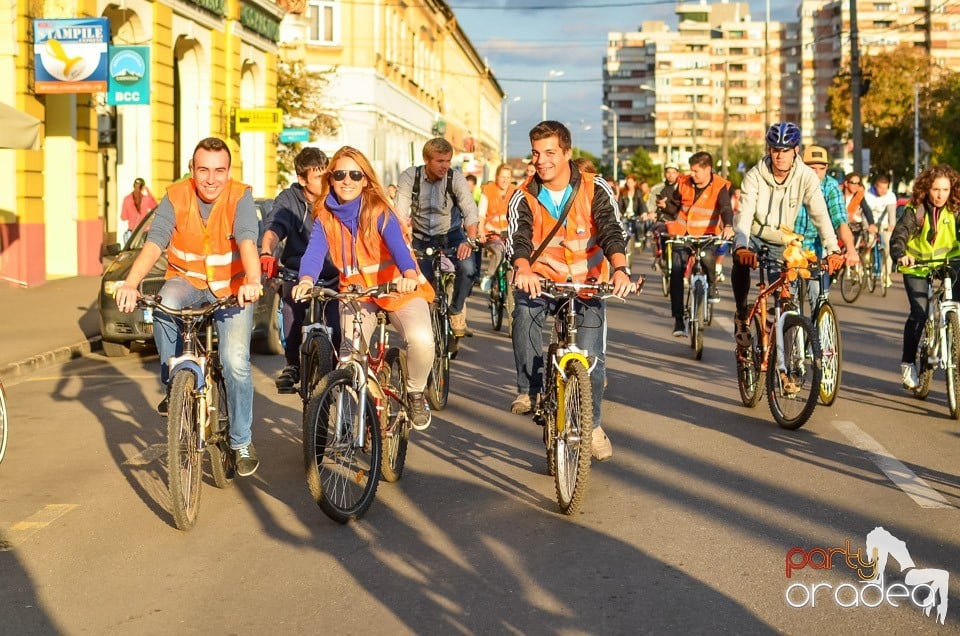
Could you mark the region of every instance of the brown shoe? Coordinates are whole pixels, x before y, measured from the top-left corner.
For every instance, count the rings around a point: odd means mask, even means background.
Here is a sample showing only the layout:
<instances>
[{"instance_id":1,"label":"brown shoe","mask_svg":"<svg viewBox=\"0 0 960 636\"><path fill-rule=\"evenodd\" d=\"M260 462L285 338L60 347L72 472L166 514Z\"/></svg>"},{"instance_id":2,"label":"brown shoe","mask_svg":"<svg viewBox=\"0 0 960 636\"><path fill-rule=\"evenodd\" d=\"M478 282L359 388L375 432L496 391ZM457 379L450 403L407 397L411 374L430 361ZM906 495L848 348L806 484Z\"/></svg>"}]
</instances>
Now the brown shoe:
<instances>
[{"instance_id":1,"label":"brown shoe","mask_svg":"<svg viewBox=\"0 0 960 636\"><path fill-rule=\"evenodd\" d=\"M604 461L611 458L613 453L611 442L601 427L593 428L592 437L592 453L594 458L598 461Z\"/></svg>"},{"instance_id":2,"label":"brown shoe","mask_svg":"<svg viewBox=\"0 0 960 636\"><path fill-rule=\"evenodd\" d=\"M467 329L466 317L466 313L465 311L458 314L451 313L449 316L452 329L455 337L465 337Z\"/></svg>"},{"instance_id":3,"label":"brown shoe","mask_svg":"<svg viewBox=\"0 0 960 636\"><path fill-rule=\"evenodd\" d=\"M532 404L530 396L526 393L520 393L511 404L511 412L515 414L528 414L532 409Z\"/></svg>"}]
</instances>

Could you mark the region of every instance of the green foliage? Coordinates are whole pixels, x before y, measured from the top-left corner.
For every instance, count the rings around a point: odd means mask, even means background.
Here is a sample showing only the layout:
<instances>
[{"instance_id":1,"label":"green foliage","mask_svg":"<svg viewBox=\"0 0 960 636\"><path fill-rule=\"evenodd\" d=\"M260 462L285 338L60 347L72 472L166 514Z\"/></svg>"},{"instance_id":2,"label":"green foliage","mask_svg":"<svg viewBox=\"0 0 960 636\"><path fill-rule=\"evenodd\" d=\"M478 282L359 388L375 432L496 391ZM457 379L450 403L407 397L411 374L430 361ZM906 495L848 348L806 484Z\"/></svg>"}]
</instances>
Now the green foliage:
<instances>
[{"instance_id":1,"label":"green foliage","mask_svg":"<svg viewBox=\"0 0 960 636\"><path fill-rule=\"evenodd\" d=\"M662 179L662 167L654 163L648 152L642 147L638 147L633 154L625 163L619 176L630 174L636 175L638 181L646 180L648 184L654 184Z\"/></svg>"},{"instance_id":2,"label":"green foliage","mask_svg":"<svg viewBox=\"0 0 960 636\"><path fill-rule=\"evenodd\" d=\"M740 187L745 173L760 161L765 152L765 148L761 144L742 139L731 143L728 149L728 158L729 166L726 178L730 181L733 187ZM722 175L723 171L720 165L722 158L722 149L717 149L713 154L717 168L714 170ZM744 173L739 172L736 167L742 162L744 166Z\"/></svg>"},{"instance_id":3,"label":"green foliage","mask_svg":"<svg viewBox=\"0 0 960 636\"><path fill-rule=\"evenodd\" d=\"M323 105L324 90L335 72L335 67L323 72L308 71L301 62L288 63L280 61L277 67L277 106L284 111L284 127L309 128L312 138L334 134L339 130L339 122L336 117L326 112ZM280 142L277 134L275 141L277 148L277 156L278 188L285 188L290 182L290 176L295 174L294 167L294 158L304 145L300 143L285 144Z\"/></svg>"}]
</instances>

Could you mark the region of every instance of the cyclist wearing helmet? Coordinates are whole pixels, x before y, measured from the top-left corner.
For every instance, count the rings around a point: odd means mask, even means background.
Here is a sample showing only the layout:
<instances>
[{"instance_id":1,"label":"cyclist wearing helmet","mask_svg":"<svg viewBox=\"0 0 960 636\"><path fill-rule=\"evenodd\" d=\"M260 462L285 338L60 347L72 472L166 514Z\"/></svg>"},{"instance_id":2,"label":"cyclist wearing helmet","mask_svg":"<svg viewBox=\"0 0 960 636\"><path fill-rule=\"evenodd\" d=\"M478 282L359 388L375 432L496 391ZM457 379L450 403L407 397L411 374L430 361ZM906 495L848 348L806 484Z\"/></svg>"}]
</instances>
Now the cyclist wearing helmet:
<instances>
[{"instance_id":1,"label":"cyclist wearing helmet","mask_svg":"<svg viewBox=\"0 0 960 636\"><path fill-rule=\"evenodd\" d=\"M820 179L812 169L798 160L801 133L799 128L791 122L778 122L769 128L766 135L767 154L743 178L739 210L734 217L734 261L731 278L736 305L736 337L739 345L749 345L750 333L745 323L748 310L747 299L751 283L750 270L758 266L757 249L769 247L771 257L779 259L786 244L792 237L801 206L805 206L810 219L820 235L825 251L829 254L828 264L831 271L843 265L837 240L820 186ZM770 272L772 277L779 276L778 272Z\"/></svg>"}]
</instances>

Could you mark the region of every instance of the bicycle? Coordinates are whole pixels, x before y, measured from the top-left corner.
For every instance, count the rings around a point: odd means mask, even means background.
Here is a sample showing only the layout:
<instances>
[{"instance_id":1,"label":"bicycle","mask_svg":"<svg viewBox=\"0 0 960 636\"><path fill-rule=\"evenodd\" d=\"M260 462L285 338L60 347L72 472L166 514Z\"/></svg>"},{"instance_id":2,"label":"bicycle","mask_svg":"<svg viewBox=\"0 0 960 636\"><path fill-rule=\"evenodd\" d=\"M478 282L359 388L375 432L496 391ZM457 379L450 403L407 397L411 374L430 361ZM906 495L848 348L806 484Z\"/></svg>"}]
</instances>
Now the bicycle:
<instances>
[{"instance_id":1,"label":"bicycle","mask_svg":"<svg viewBox=\"0 0 960 636\"><path fill-rule=\"evenodd\" d=\"M544 378L543 387L533 418L542 428L549 474L554 476L557 499L561 512L568 515L575 513L583 503L592 460L593 398L590 376L596 364L596 356L576 345L577 323L576 305L582 294L599 295L602 300L612 295L613 286L608 283L585 283L567 282L561 283L541 279L541 294L559 302L550 342L544 362Z\"/></svg>"},{"instance_id":2,"label":"bicycle","mask_svg":"<svg viewBox=\"0 0 960 636\"><path fill-rule=\"evenodd\" d=\"M303 423L303 448L307 484L311 494L323 512L340 524L363 517L374 500L379 478L392 483L401 478L404 469L411 421L408 415L405 353L389 345L385 311L377 310L377 343L372 352L364 338L359 300L393 293L390 285L362 289L352 286L342 292L314 286L311 297L337 298L350 304L354 312L352 335L348 352L340 356L338 366L320 381L308 403Z\"/></svg>"},{"instance_id":3,"label":"bicycle","mask_svg":"<svg viewBox=\"0 0 960 636\"><path fill-rule=\"evenodd\" d=\"M504 317L506 314L508 333L512 328L512 315L515 303L510 280L512 268L505 257L500 261L491 283L488 302L492 328L496 331L500 331Z\"/></svg>"},{"instance_id":4,"label":"bicycle","mask_svg":"<svg viewBox=\"0 0 960 636\"><path fill-rule=\"evenodd\" d=\"M882 232L878 230L876 234L869 239L867 246L860 258L864 265L867 287L872 294L879 284L883 298L887 295L888 284L891 274L888 249Z\"/></svg>"},{"instance_id":5,"label":"bicycle","mask_svg":"<svg viewBox=\"0 0 960 636\"><path fill-rule=\"evenodd\" d=\"M432 410L439 411L444 409L448 401L449 387L450 361L455 358L458 350L458 339L454 336L450 320L449 306L453 293L455 271L444 271L443 258L455 258L456 248L443 249L433 246L429 246L421 251L414 250L415 256L418 260L431 257L434 286L436 291L436 297L431 309L431 318L435 343L435 355L432 369L428 378L425 395Z\"/></svg>"},{"instance_id":6,"label":"bicycle","mask_svg":"<svg viewBox=\"0 0 960 636\"><path fill-rule=\"evenodd\" d=\"M934 369L944 369L946 373L947 399L951 419L960 419L960 400L957 395L960 388L960 325L960 303L953 298L953 279L954 273L948 261L943 259L932 260L916 261L915 266L928 266L932 268L928 290L928 313L916 355L916 365L919 382L913 393L919 399L924 399L929 395ZM940 285L935 285L934 281L939 281Z\"/></svg>"},{"instance_id":7,"label":"bicycle","mask_svg":"<svg viewBox=\"0 0 960 636\"><path fill-rule=\"evenodd\" d=\"M845 302L852 304L857 300L862 292L863 286L868 282L869 274L866 265L866 257L867 247L861 231L859 240L854 248L860 256L860 263L854 266L846 265L837 273L836 279L841 291L841 295Z\"/></svg>"},{"instance_id":8,"label":"bicycle","mask_svg":"<svg viewBox=\"0 0 960 636\"><path fill-rule=\"evenodd\" d=\"M322 300L315 296L311 296L303 325L301 329L302 337L300 348L300 383L298 389L304 415L309 401L313 395L320 380L336 367L337 353L333 344L332 330L325 322L324 306L329 299ZM318 281L317 286L327 289L334 281Z\"/></svg>"},{"instance_id":9,"label":"bicycle","mask_svg":"<svg viewBox=\"0 0 960 636\"><path fill-rule=\"evenodd\" d=\"M709 280L703 260L707 250L714 246L729 243L718 236L710 235L706 236L682 236L667 240L668 246L690 250L690 255L687 260L686 271L687 286L684 308L684 319L686 330L690 338L690 344L694 351L696 360L702 359L703 343L703 327L711 325L715 303L709 302Z\"/></svg>"},{"instance_id":10,"label":"bicycle","mask_svg":"<svg viewBox=\"0 0 960 636\"><path fill-rule=\"evenodd\" d=\"M0 463L2 463L6 451L8 439L8 422L6 398L5 389L1 379L0 382Z\"/></svg>"},{"instance_id":11,"label":"bicycle","mask_svg":"<svg viewBox=\"0 0 960 636\"><path fill-rule=\"evenodd\" d=\"M820 275L820 292L813 308L812 317L819 340L821 352L821 377L819 389L819 402L826 406L832 405L836 399L841 382L842 370L842 344L839 323L835 310L829 299L829 286L830 276L825 265L822 261L817 264L810 264L811 276ZM797 304L801 314L806 315L808 286L807 279L800 278L797 296Z\"/></svg>"},{"instance_id":12,"label":"bicycle","mask_svg":"<svg viewBox=\"0 0 960 636\"><path fill-rule=\"evenodd\" d=\"M808 265L810 257L804 257L802 262L789 256L785 249L783 261L768 257L769 249L764 246L758 254L760 264L758 295L747 316L750 344L745 346L738 343L736 351L738 386L742 403L748 407L755 407L761 396L760 379L766 373L766 392L771 413L780 427L790 430L798 429L807 422L816 406L821 374L821 355L819 341L811 321L802 315L796 307L791 285L797 278L809 275ZM780 265L781 273L771 284L767 284L768 268ZM770 297L774 300L773 311L769 310L767 304Z\"/></svg>"},{"instance_id":13,"label":"bicycle","mask_svg":"<svg viewBox=\"0 0 960 636\"><path fill-rule=\"evenodd\" d=\"M167 433L168 486L174 523L181 530L190 530L198 517L202 479L202 462L204 449L209 454L211 473L215 486L225 488L232 484L236 471L229 443L230 416L223 373L214 339L214 313L220 310L238 306L237 297L233 295L193 308L176 309L165 306L159 296L144 295L137 300L137 308L144 311L145 321L151 320L153 311L158 310L180 319L183 342L183 354L170 359L170 379Z\"/></svg>"}]
</instances>

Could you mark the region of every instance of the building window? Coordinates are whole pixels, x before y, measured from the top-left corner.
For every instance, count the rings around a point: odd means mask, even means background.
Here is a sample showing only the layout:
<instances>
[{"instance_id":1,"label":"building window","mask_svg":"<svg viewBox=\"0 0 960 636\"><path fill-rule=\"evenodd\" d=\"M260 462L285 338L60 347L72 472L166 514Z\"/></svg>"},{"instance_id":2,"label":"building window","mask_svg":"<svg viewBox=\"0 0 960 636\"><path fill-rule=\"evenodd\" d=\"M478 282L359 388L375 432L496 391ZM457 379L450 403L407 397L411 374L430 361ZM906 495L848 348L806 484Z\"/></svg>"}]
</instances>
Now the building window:
<instances>
[{"instance_id":1,"label":"building window","mask_svg":"<svg viewBox=\"0 0 960 636\"><path fill-rule=\"evenodd\" d=\"M331 44L338 44L340 39L339 18L339 3L335 0L314 0L309 3L307 11L307 19L309 27L309 41L314 43Z\"/></svg>"}]
</instances>

